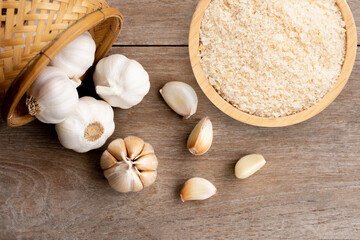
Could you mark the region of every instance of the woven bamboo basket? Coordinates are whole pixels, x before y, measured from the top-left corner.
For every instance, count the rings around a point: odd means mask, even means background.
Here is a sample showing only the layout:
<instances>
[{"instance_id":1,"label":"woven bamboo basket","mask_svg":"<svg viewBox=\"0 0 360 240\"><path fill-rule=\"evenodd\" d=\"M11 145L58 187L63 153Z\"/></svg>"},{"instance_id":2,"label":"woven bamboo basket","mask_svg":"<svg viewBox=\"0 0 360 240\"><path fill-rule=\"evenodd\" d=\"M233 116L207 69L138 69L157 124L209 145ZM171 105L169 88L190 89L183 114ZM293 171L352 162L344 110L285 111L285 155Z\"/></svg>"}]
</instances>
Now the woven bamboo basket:
<instances>
[{"instance_id":1,"label":"woven bamboo basket","mask_svg":"<svg viewBox=\"0 0 360 240\"><path fill-rule=\"evenodd\" d=\"M25 104L26 93L29 88L43 68L69 43L84 32L88 30L95 41L97 47L96 51L94 64L106 55L119 34L123 22L123 18L120 12L111 7L103 0L19 0L11 1L1 0L0 5L2 12L0 16L1 21L0 40L0 104L2 103L2 118L4 118L9 126L14 127L23 125L35 119L28 114Z\"/></svg>"}]
</instances>

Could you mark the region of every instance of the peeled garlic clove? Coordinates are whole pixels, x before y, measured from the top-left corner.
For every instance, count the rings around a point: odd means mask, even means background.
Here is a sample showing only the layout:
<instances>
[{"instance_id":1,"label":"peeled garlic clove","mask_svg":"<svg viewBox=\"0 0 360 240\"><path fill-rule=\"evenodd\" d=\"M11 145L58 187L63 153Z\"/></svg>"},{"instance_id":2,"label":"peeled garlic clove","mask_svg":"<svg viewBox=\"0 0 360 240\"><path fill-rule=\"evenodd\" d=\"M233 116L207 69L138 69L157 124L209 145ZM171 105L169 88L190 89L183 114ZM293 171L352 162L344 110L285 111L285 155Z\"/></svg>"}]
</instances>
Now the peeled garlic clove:
<instances>
[{"instance_id":1,"label":"peeled garlic clove","mask_svg":"<svg viewBox=\"0 0 360 240\"><path fill-rule=\"evenodd\" d=\"M258 154L252 154L244 157L240 159L237 163L235 167L235 175L237 178L244 179L250 176L264 166L266 162L262 155Z\"/></svg>"},{"instance_id":2,"label":"peeled garlic clove","mask_svg":"<svg viewBox=\"0 0 360 240\"><path fill-rule=\"evenodd\" d=\"M213 138L213 129L212 124L209 118L205 117L197 124L190 134L188 139L187 146L190 152L195 155L201 155L207 152L211 146Z\"/></svg>"},{"instance_id":3,"label":"peeled garlic clove","mask_svg":"<svg viewBox=\"0 0 360 240\"><path fill-rule=\"evenodd\" d=\"M155 182L157 175L157 171L142 171L139 175L140 178L145 188L146 187L151 185Z\"/></svg>"},{"instance_id":4,"label":"peeled garlic clove","mask_svg":"<svg viewBox=\"0 0 360 240\"><path fill-rule=\"evenodd\" d=\"M170 108L180 115L187 119L192 116L196 112L197 108L198 100L196 93L193 88L189 85L185 83L176 81L165 83L164 87L160 91L160 93Z\"/></svg>"},{"instance_id":5,"label":"peeled garlic clove","mask_svg":"<svg viewBox=\"0 0 360 240\"><path fill-rule=\"evenodd\" d=\"M129 158L133 160L136 157L140 154L143 149L144 145L144 141L141 138L133 136L128 136L130 137L126 137L124 140L128 154Z\"/></svg>"},{"instance_id":6,"label":"peeled garlic clove","mask_svg":"<svg viewBox=\"0 0 360 240\"><path fill-rule=\"evenodd\" d=\"M121 159L124 157L122 156L127 156L127 151L124 140L122 139L117 139L113 141L109 144L107 151L113 156L117 159Z\"/></svg>"},{"instance_id":7,"label":"peeled garlic clove","mask_svg":"<svg viewBox=\"0 0 360 240\"><path fill-rule=\"evenodd\" d=\"M156 170L158 166L158 161L155 155L153 154L147 154L149 155L142 156L132 163L135 165L137 169L142 170Z\"/></svg>"},{"instance_id":8,"label":"peeled garlic clove","mask_svg":"<svg viewBox=\"0 0 360 240\"><path fill-rule=\"evenodd\" d=\"M106 150L105 150L102 155L100 161L100 165L103 170L106 170L114 166L117 162L116 158Z\"/></svg>"},{"instance_id":9,"label":"peeled garlic clove","mask_svg":"<svg viewBox=\"0 0 360 240\"><path fill-rule=\"evenodd\" d=\"M215 186L209 181L203 178L195 177L186 181L180 192L180 197L183 202L191 200L204 200L209 198L215 194L216 194L217 190Z\"/></svg>"}]
</instances>

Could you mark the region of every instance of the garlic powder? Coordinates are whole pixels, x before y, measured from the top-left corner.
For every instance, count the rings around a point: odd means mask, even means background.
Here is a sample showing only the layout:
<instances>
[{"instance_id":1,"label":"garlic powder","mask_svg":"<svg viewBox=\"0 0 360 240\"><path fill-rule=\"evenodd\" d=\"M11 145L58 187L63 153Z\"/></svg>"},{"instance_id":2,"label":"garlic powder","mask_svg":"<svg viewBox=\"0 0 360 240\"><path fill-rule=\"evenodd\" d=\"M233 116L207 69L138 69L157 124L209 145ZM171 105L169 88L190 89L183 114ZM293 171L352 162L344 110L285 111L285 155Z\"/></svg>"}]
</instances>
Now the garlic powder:
<instances>
[{"instance_id":1,"label":"garlic powder","mask_svg":"<svg viewBox=\"0 0 360 240\"><path fill-rule=\"evenodd\" d=\"M305 110L318 102L333 86L340 74L345 55L346 33L343 18L335 0L212 0L204 15L200 32L200 53L202 66L211 84L225 100L229 102L239 109L250 114L270 118L286 116Z\"/></svg>"}]
</instances>

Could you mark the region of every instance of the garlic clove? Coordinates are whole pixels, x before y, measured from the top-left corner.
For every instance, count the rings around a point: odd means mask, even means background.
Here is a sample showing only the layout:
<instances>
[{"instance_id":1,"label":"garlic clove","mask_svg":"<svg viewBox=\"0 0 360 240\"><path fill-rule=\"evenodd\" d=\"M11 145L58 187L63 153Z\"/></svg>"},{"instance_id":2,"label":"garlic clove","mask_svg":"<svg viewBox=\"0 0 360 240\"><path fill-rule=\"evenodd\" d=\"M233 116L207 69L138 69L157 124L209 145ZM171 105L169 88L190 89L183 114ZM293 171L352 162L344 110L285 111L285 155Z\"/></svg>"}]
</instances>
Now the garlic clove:
<instances>
[{"instance_id":1,"label":"garlic clove","mask_svg":"<svg viewBox=\"0 0 360 240\"><path fill-rule=\"evenodd\" d=\"M209 118L205 117L197 124L190 134L187 142L187 146L190 152L195 155L201 155L207 152L211 146L213 139L213 129L212 124Z\"/></svg>"},{"instance_id":2,"label":"garlic clove","mask_svg":"<svg viewBox=\"0 0 360 240\"><path fill-rule=\"evenodd\" d=\"M240 179L244 179L250 176L256 172L266 164L266 162L263 156L259 154L253 154L245 156L238 161L235 167L235 176Z\"/></svg>"},{"instance_id":3,"label":"garlic clove","mask_svg":"<svg viewBox=\"0 0 360 240\"><path fill-rule=\"evenodd\" d=\"M177 81L173 81L165 84L164 87L160 91L160 93L169 107L177 113L187 119L191 117L192 115L196 113L197 108L198 100L196 93L193 88L189 85L185 83Z\"/></svg>"},{"instance_id":4,"label":"garlic clove","mask_svg":"<svg viewBox=\"0 0 360 240\"><path fill-rule=\"evenodd\" d=\"M100 161L100 165L103 170L106 170L112 167L117 163L117 159L111 154L106 150L105 150L102 155Z\"/></svg>"},{"instance_id":5,"label":"garlic clove","mask_svg":"<svg viewBox=\"0 0 360 240\"><path fill-rule=\"evenodd\" d=\"M139 176L145 188L146 187L151 185L155 182L157 175L157 171L141 171L141 174L140 172Z\"/></svg>"},{"instance_id":6,"label":"garlic clove","mask_svg":"<svg viewBox=\"0 0 360 240\"><path fill-rule=\"evenodd\" d=\"M107 177L109 184L113 189L119 192L125 193L131 191L131 185L130 178L128 173L129 172L125 170L121 170L123 171L115 172Z\"/></svg>"},{"instance_id":7,"label":"garlic clove","mask_svg":"<svg viewBox=\"0 0 360 240\"><path fill-rule=\"evenodd\" d=\"M156 170L158 166L158 161L155 155L153 154L147 154L149 155L142 156L139 158L134 162L133 163L136 167L137 169L142 170Z\"/></svg>"},{"instance_id":8,"label":"garlic clove","mask_svg":"<svg viewBox=\"0 0 360 240\"><path fill-rule=\"evenodd\" d=\"M154 149L150 144L145 142L144 147L140 155L141 156L143 156L149 154L154 154Z\"/></svg>"},{"instance_id":9,"label":"garlic clove","mask_svg":"<svg viewBox=\"0 0 360 240\"><path fill-rule=\"evenodd\" d=\"M131 173L133 177L132 189L131 191L135 192L140 191L142 190L144 186L140 178L140 177L134 167L131 168Z\"/></svg>"},{"instance_id":10,"label":"garlic clove","mask_svg":"<svg viewBox=\"0 0 360 240\"><path fill-rule=\"evenodd\" d=\"M107 178L111 176L113 174L117 172L119 172L125 170L125 171L128 170L129 166L124 162L117 162L114 166L104 171L104 176Z\"/></svg>"},{"instance_id":11,"label":"garlic clove","mask_svg":"<svg viewBox=\"0 0 360 240\"><path fill-rule=\"evenodd\" d=\"M127 151L124 140L122 139L117 139L113 141L109 144L107 151L117 159L119 160L124 158L123 157L123 156L127 156Z\"/></svg>"},{"instance_id":12,"label":"garlic clove","mask_svg":"<svg viewBox=\"0 0 360 240\"><path fill-rule=\"evenodd\" d=\"M209 181L203 178L195 177L186 181L180 192L180 197L183 202L191 200L204 200L209 198L215 194L216 194L217 190L215 186Z\"/></svg>"},{"instance_id":13,"label":"garlic clove","mask_svg":"<svg viewBox=\"0 0 360 240\"><path fill-rule=\"evenodd\" d=\"M119 162L116 166L104 171L104 175L108 180L110 186L116 191L124 193L132 191L139 191L143 189L143 185L135 169L124 162Z\"/></svg>"},{"instance_id":14,"label":"garlic clove","mask_svg":"<svg viewBox=\"0 0 360 240\"><path fill-rule=\"evenodd\" d=\"M133 136L129 136L124 139L129 158L133 160L140 154L143 149L144 145L144 141L141 138Z\"/></svg>"}]
</instances>

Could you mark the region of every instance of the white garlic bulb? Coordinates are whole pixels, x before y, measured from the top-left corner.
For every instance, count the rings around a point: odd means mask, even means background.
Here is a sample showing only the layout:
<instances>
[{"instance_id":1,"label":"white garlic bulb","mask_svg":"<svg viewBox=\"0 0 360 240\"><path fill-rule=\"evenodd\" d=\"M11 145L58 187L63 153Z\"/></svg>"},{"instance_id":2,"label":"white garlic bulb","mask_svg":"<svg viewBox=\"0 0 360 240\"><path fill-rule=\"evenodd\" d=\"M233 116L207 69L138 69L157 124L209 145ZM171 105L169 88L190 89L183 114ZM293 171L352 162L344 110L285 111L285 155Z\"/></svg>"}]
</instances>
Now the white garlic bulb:
<instances>
[{"instance_id":1,"label":"white garlic bulb","mask_svg":"<svg viewBox=\"0 0 360 240\"><path fill-rule=\"evenodd\" d=\"M113 133L115 128L114 117L114 112L110 105L103 101L90 97L82 97L79 101L78 105L74 112L64 121L56 125L56 131L60 142L64 147L80 153L86 152L101 147Z\"/></svg>"},{"instance_id":2,"label":"white garlic bulb","mask_svg":"<svg viewBox=\"0 0 360 240\"><path fill-rule=\"evenodd\" d=\"M119 192L136 192L141 190L145 187L149 186L155 182L157 174L158 161L154 153L153 147L148 143L144 142L140 137L130 136L123 139L117 139L111 142L101 157L100 164L101 167L104 171L104 175L113 189Z\"/></svg>"},{"instance_id":3,"label":"white garlic bulb","mask_svg":"<svg viewBox=\"0 0 360 240\"><path fill-rule=\"evenodd\" d=\"M55 124L64 121L75 109L78 103L79 99L77 91L73 83L64 72L57 68L47 66L42 71L34 82L29 90L28 96L26 100L26 104L30 115L35 116L40 122Z\"/></svg>"},{"instance_id":4,"label":"white garlic bulb","mask_svg":"<svg viewBox=\"0 0 360 240\"><path fill-rule=\"evenodd\" d=\"M97 94L112 106L124 109L128 109L140 103L144 97L149 91L150 87L149 76L141 64L122 55L118 54L114 54L102 59L97 63L93 78L95 85Z\"/></svg>"},{"instance_id":5,"label":"white garlic bulb","mask_svg":"<svg viewBox=\"0 0 360 240\"><path fill-rule=\"evenodd\" d=\"M196 113L198 102L197 94L191 86L183 82L175 81L167 82L160 91L160 93L170 108L178 114L182 116L186 119L190 118L192 115Z\"/></svg>"},{"instance_id":6,"label":"white garlic bulb","mask_svg":"<svg viewBox=\"0 0 360 240\"><path fill-rule=\"evenodd\" d=\"M51 61L49 65L57 67L63 70L67 74L69 78L76 79L80 78L93 64L95 56L96 45L90 33L89 34L88 30L72 41L55 56Z\"/></svg>"}]
</instances>

